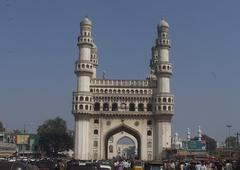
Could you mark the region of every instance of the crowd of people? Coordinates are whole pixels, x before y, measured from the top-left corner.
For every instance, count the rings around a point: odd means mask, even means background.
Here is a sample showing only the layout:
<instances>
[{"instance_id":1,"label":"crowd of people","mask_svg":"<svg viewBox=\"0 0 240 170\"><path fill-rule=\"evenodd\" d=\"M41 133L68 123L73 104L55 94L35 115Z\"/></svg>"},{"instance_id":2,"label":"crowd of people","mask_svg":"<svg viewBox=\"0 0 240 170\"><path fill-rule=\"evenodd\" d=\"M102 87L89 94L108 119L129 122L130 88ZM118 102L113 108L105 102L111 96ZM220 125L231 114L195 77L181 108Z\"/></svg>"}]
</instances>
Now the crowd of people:
<instances>
[{"instance_id":1,"label":"crowd of people","mask_svg":"<svg viewBox=\"0 0 240 170\"><path fill-rule=\"evenodd\" d=\"M240 162L236 161L230 161L226 160L228 161L197 161L183 162L167 161L163 163L162 170L239 170L240 168Z\"/></svg>"},{"instance_id":2,"label":"crowd of people","mask_svg":"<svg viewBox=\"0 0 240 170\"><path fill-rule=\"evenodd\" d=\"M130 160L115 160L114 162L114 166L115 170L131 170L133 164L132 163Z\"/></svg>"},{"instance_id":3,"label":"crowd of people","mask_svg":"<svg viewBox=\"0 0 240 170\"><path fill-rule=\"evenodd\" d=\"M227 161L229 160L221 161L216 160L212 161L195 161L197 160L189 161L171 161L167 160L162 162L159 162L154 164L151 162L146 162L138 160L130 159L115 159L106 161L106 160L87 161L83 161L72 159L73 160L61 159L55 159L46 158L38 160L27 160L29 161L21 160L12 161L10 160L0 160L0 169L2 168L1 166L11 166L16 165L14 166L25 167L25 166L32 167L28 169L34 169L48 168L52 170L77 170L81 169L88 170L95 170L97 169L102 170L101 165L105 165L103 167L104 170L109 169L114 170L137 170L135 169L142 170L240 170L240 160L236 161ZM3 165L5 161L7 164ZM107 167L108 164L108 168Z\"/></svg>"}]
</instances>

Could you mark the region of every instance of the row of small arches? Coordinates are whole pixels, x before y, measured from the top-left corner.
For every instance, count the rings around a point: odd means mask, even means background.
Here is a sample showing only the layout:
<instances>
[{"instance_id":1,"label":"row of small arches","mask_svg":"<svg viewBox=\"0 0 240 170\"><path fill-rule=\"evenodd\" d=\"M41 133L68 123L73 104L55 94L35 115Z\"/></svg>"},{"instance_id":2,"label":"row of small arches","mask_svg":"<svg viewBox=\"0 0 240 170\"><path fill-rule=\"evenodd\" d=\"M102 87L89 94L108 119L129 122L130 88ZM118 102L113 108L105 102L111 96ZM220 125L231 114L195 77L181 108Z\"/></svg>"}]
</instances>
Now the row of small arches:
<instances>
[{"instance_id":1,"label":"row of small arches","mask_svg":"<svg viewBox=\"0 0 240 170\"><path fill-rule=\"evenodd\" d=\"M99 133L98 129L94 129L93 133L94 135L98 135ZM147 131L147 136L152 136L152 131L150 130Z\"/></svg>"},{"instance_id":2,"label":"row of small arches","mask_svg":"<svg viewBox=\"0 0 240 170\"><path fill-rule=\"evenodd\" d=\"M103 111L118 111L119 109L117 103L113 103L111 108L110 108L108 103L104 103L103 106ZM128 111L136 111L136 108L138 112L139 111L144 111L144 105L140 103L139 105L138 103L138 107L136 107L134 103L130 103L129 106ZM92 107L90 105L86 104L79 104L81 105L76 105L74 106L74 110L92 110ZM159 106L155 107L155 110L162 111L173 111L173 106L163 105L164 106ZM95 103L94 106L94 111L100 111L100 103ZM152 111L152 106L151 104L147 104L147 111ZM126 110L127 110L127 106L124 102L124 104L121 104L121 109Z\"/></svg>"},{"instance_id":3,"label":"row of small arches","mask_svg":"<svg viewBox=\"0 0 240 170\"><path fill-rule=\"evenodd\" d=\"M81 36L91 36L91 33L89 32L84 31L86 32L81 32Z\"/></svg>"},{"instance_id":4,"label":"row of small arches","mask_svg":"<svg viewBox=\"0 0 240 170\"><path fill-rule=\"evenodd\" d=\"M165 45L166 43L166 45L170 44L170 41L167 39L163 39L158 41L160 42L158 43Z\"/></svg>"},{"instance_id":5,"label":"row of small arches","mask_svg":"<svg viewBox=\"0 0 240 170\"><path fill-rule=\"evenodd\" d=\"M84 68L91 69L92 69L92 65L88 64L77 64L77 68L80 69L81 68L86 69Z\"/></svg>"},{"instance_id":6,"label":"row of small arches","mask_svg":"<svg viewBox=\"0 0 240 170\"><path fill-rule=\"evenodd\" d=\"M147 124L148 126L152 125L152 120L147 120ZM99 124L99 119L94 119L94 124Z\"/></svg>"},{"instance_id":7,"label":"row of small arches","mask_svg":"<svg viewBox=\"0 0 240 170\"><path fill-rule=\"evenodd\" d=\"M155 110L159 109L157 110L161 111L173 111L173 106L163 105L164 106L159 106L155 107Z\"/></svg>"},{"instance_id":8,"label":"row of small arches","mask_svg":"<svg viewBox=\"0 0 240 170\"><path fill-rule=\"evenodd\" d=\"M166 103L166 102L170 103L174 103L172 102L174 101L172 97L159 97L155 99L155 102L161 102ZM75 101L90 101L91 103L92 99L93 98L86 96L86 97L84 96L75 96ZM116 101L116 100L124 98L125 97L102 97L103 98L107 98L104 100L107 100L109 98L109 100L111 99ZM138 101L145 101L145 99L149 99L149 100L152 98L142 98L140 97ZM100 101L98 100L102 98L100 97L94 97L94 101ZM128 101L132 100L130 99L132 98L128 97L129 100ZM126 98L125 100L127 101Z\"/></svg>"},{"instance_id":9,"label":"row of small arches","mask_svg":"<svg viewBox=\"0 0 240 170\"><path fill-rule=\"evenodd\" d=\"M131 89L133 90L125 89L97 89L99 88L95 89L96 88L92 89L91 88L91 92L100 93L110 93L110 94L114 93L112 94L116 93L121 94L119 93L124 94L151 94L151 90L137 90Z\"/></svg>"},{"instance_id":10,"label":"row of small arches","mask_svg":"<svg viewBox=\"0 0 240 170\"><path fill-rule=\"evenodd\" d=\"M87 104L83 105L85 104L82 104L78 105L74 105L74 110L84 110L82 109L87 110L92 110L92 106L91 106Z\"/></svg>"},{"instance_id":11,"label":"row of small arches","mask_svg":"<svg viewBox=\"0 0 240 170\"><path fill-rule=\"evenodd\" d=\"M93 97L93 100L96 101L122 101L126 102L135 101L146 102L144 101L148 102L152 102L153 100L153 98L151 97L112 97L100 96L98 97Z\"/></svg>"},{"instance_id":12,"label":"row of small arches","mask_svg":"<svg viewBox=\"0 0 240 170\"><path fill-rule=\"evenodd\" d=\"M84 42L87 43L85 42L92 43L93 42L91 38L80 38L80 43L83 42ZM79 41L79 40L78 39L78 41Z\"/></svg>"},{"instance_id":13,"label":"row of small arches","mask_svg":"<svg viewBox=\"0 0 240 170\"><path fill-rule=\"evenodd\" d=\"M76 96L75 99L75 101L90 101L91 103L92 99L93 98L86 96L87 97L81 96Z\"/></svg>"},{"instance_id":14,"label":"row of small arches","mask_svg":"<svg viewBox=\"0 0 240 170\"><path fill-rule=\"evenodd\" d=\"M161 36L163 38L167 38L167 33L162 33Z\"/></svg>"},{"instance_id":15,"label":"row of small arches","mask_svg":"<svg viewBox=\"0 0 240 170\"><path fill-rule=\"evenodd\" d=\"M155 102L162 102L166 103L164 102L173 103L173 98L171 97L166 98L168 97L159 97L155 99Z\"/></svg>"},{"instance_id":16,"label":"row of small arches","mask_svg":"<svg viewBox=\"0 0 240 170\"><path fill-rule=\"evenodd\" d=\"M97 60L93 59L89 60L93 63L97 64Z\"/></svg>"},{"instance_id":17,"label":"row of small arches","mask_svg":"<svg viewBox=\"0 0 240 170\"><path fill-rule=\"evenodd\" d=\"M120 109L125 110L134 111L138 110L136 111L144 111L144 105L143 103L139 103L138 105L133 104L135 103L130 103L127 108L127 104L126 103L122 103L120 106ZM119 109L119 107L117 103L113 103L111 107L110 107L109 103L103 103L102 109L104 110L102 111L118 111ZM94 111L100 111L100 103L96 102L94 105ZM146 106L147 111L152 111L152 104L148 103Z\"/></svg>"},{"instance_id":18,"label":"row of small arches","mask_svg":"<svg viewBox=\"0 0 240 170\"><path fill-rule=\"evenodd\" d=\"M170 70L171 72L172 67L168 65L160 65L159 67L158 65L158 70L168 70L169 71Z\"/></svg>"},{"instance_id":19,"label":"row of small arches","mask_svg":"<svg viewBox=\"0 0 240 170\"><path fill-rule=\"evenodd\" d=\"M91 59L96 59L96 54L94 53L91 54Z\"/></svg>"}]
</instances>

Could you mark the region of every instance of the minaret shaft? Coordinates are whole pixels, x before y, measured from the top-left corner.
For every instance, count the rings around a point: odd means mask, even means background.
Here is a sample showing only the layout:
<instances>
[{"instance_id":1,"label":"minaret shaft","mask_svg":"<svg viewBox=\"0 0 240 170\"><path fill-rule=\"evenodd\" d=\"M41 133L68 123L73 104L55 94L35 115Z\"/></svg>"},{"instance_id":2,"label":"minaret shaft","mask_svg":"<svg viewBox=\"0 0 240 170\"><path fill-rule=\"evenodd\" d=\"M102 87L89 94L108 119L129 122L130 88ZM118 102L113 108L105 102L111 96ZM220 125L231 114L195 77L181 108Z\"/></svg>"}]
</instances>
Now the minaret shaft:
<instances>
[{"instance_id":1,"label":"minaret shaft","mask_svg":"<svg viewBox=\"0 0 240 170\"><path fill-rule=\"evenodd\" d=\"M157 85L156 94L154 94L155 98L155 126L155 159L159 160L162 159L164 150L171 147L171 118L173 114L173 96L171 93L170 84L170 80L172 73L172 66L169 60L169 56L170 42L168 38L168 32L169 26L163 19L158 27L158 37L156 40L156 45L153 49L157 50L157 61L155 61L155 72L157 79Z\"/></svg>"},{"instance_id":2,"label":"minaret shaft","mask_svg":"<svg viewBox=\"0 0 240 170\"><path fill-rule=\"evenodd\" d=\"M90 123L88 115L92 112L93 108L92 97L90 90L90 82L94 73L96 76L96 63L94 63L92 57L94 54L94 61L96 61L96 50L92 50L97 47L94 45L93 40L91 36L92 25L91 21L86 17L80 24L80 36L78 37L79 57L75 64L75 73L77 77L77 91L73 95L74 100L73 103L73 113L75 117L75 130L74 151L75 159L86 160L90 160L91 158L90 152L91 144L89 140L90 130Z\"/></svg>"}]
</instances>

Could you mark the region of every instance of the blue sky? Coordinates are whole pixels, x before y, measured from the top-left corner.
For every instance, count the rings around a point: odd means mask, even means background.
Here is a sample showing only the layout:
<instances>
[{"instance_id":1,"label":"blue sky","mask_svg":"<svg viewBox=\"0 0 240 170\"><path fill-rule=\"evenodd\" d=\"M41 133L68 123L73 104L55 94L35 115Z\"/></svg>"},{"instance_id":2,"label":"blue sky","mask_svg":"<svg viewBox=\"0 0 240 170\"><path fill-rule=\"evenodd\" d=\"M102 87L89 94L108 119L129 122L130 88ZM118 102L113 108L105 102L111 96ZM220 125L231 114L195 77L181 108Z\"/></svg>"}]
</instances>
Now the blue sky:
<instances>
[{"instance_id":1,"label":"blue sky","mask_svg":"<svg viewBox=\"0 0 240 170\"><path fill-rule=\"evenodd\" d=\"M0 87L0 110L1 120L8 129L23 129L24 123L34 123L26 129L32 133L45 120L59 116L68 121L69 128L73 129L73 117L71 113L71 106L72 92L76 87L76 79L74 73L74 63L78 56L78 50L76 45L80 22L85 16L89 16L94 24L93 33L98 49L99 62L98 77L105 70L108 78L119 79L145 79L149 72L149 62L151 55L151 49L156 37L156 26L163 17L169 22L171 30L170 35L172 43L171 60L174 66L174 75L172 79L172 90L175 95L176 109L176 114L173 119L173 132L179 132L181 137L186 137L186 128L190 128L194 136L197 131L197 126L201 125L203 132L215 138L219 141L223 141L227 134L226 124L232 124L232 134L240 130L239 100L240 92L239 64L240 14L239 8L240 2L236 1L207 0L197 1L186 0L180 1L160 1L154 0L150 1L130 0L115 1L105 0L73 0L69 1L63 0L42 1L24 0L0 0L0 76L1 80Z\"/></svg>"}]
</instances>

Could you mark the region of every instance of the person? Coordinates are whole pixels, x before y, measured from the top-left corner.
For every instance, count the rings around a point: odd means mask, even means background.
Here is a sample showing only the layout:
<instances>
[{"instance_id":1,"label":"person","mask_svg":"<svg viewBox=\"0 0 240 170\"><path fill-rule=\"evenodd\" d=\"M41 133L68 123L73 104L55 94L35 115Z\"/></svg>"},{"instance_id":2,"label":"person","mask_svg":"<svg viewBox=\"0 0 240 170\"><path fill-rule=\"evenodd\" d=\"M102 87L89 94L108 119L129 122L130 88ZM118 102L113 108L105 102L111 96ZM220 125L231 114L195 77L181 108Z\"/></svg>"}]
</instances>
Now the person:
<instances>
[{"instance_id":1,"label":"person","mask_svg":"<svg viewBox=\"0 0 240 170\"><path fill-rule=\"evenodd\" d=\"M118 165L118 166L117 170L123 170L124 166L123 168L123 162L121 160Z\"/></svg>"},{"instance_id":2,"label":"person","mask_svg":"<svg viewBox=\"0 0 240 170\"><path fill-rule=\"evenodd\" d=\"M185 167L184 162L180 162L182 163L179 163L179 168L180 170L184 170Z\"/></svg>"},{"instance_id":3,"label":"person","mask_svg":"<svg viewBox=\"0 0 240 170\"><path fill-rule=\"evenodd\" d=\"M175 162L173 161L171 161L170 164L170 170L175 170L176 168Z\"/></svg>"},{"instance_id":4,"label":"person","mask_svg":"<svg viewBox=\"0 0 240 170\"><path fill-rule=\"evenodd\" d=\"M117 159L114 163L115 170L119 169L118 168L119 162Z\"/></svg>"},{"instance_id":5,"label":"person","mask_svg":"<svg viewBox=\"0 0 240 170\"><path fill-rule=\"evenodd\" d=\"M225 169L228 170L232 170L232 165L229 160L227 161L226 162Z\"/></svg>"},{"instance_id":6,"label":"person","mask_svg":"<svg viewBox=\"0 0 240 170\"><path fill-rule=\"evenodd\" d=\"M207 170L207 168L204 161L203 163L202 161L200 168L200 170Z\"/></svg>"},{"instance_id":7,"label":"person","mask_svg":"<svg viewBox=\"0 0 240 170\"><path fill-rule=\"evenodd\" d=\"M201 164L202 163L198 162L197 163L195 166L196 170L201 170Z\"/></svg>"}]
</instances>

